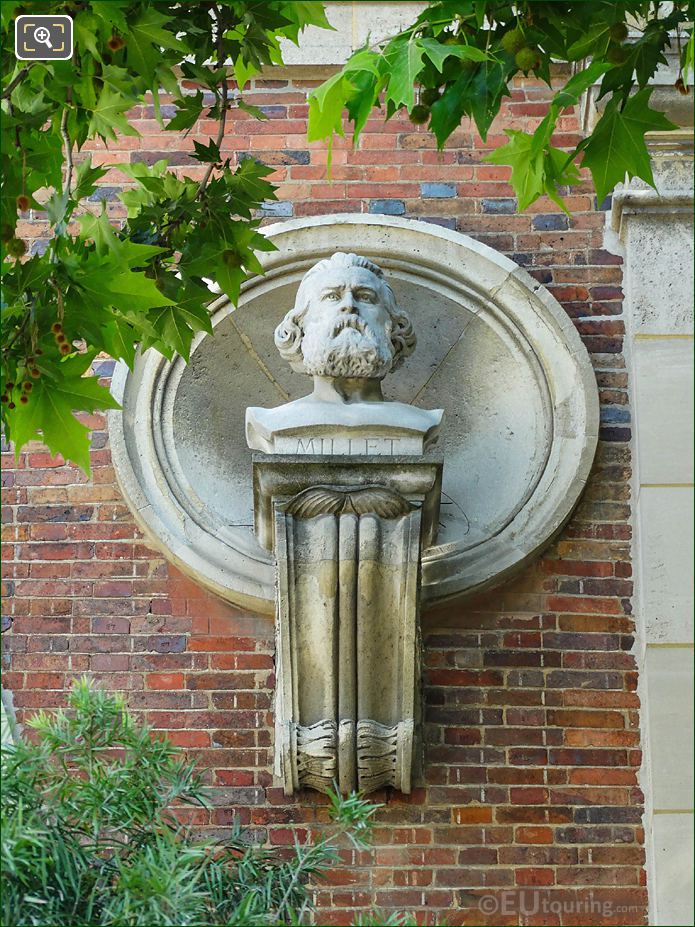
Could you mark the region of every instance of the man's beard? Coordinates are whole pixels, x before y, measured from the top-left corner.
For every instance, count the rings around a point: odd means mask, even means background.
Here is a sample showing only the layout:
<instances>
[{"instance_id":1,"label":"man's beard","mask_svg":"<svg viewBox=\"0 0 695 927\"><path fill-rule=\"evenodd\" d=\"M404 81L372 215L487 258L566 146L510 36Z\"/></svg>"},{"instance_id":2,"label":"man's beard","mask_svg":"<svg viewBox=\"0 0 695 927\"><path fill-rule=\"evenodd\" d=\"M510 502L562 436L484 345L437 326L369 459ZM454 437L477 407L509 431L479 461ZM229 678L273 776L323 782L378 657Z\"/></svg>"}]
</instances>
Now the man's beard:
<instances>
[{"instance_id":1,"label":"man's beard","mask_svg":"<svg viewBox=\"0 0 695 927\"><path fill-rule=\"evenodd\" d=\"M358 316L353 314L326 320L326 325L312 324L304 334L301 347L305 372L313 376L379 378L390 372L393 359L393 349L388 332L372 329Z\"/></svg>"}]
</instances>

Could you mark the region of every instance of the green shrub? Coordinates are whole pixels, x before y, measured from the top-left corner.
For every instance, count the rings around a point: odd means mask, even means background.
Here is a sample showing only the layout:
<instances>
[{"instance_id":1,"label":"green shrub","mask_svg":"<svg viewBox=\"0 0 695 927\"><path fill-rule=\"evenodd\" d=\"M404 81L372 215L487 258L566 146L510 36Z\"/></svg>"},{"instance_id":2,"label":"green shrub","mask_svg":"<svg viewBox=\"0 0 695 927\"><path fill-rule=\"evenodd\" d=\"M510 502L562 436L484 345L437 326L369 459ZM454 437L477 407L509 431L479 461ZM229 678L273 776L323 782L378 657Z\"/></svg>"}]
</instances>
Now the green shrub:
<instances>
[{"instance_id":1,"label":"green shrub","mask_svg":"<svg viewBox=\"0 0 695 927\"><path fill-rule=\"evenodd\" d=\"M312 908L307 883L339 860L331 838L297 843L287 856L249 845L238 825L224 845L196 841L189 828L179 823L171 808L185 804L207 806L201 776L167 740L152 736L151 728L134 723L121 697L98 690L82 679L70 690L68 711L36 714L27 724L35 733L34 743L21 741L2 749L2 923L4 927L114 925L242 925L297 924L305 922ZM334 795L330 807L336 835L346 834L357 847L366 847L376 806L355 795L344 798ZM369 920L362 923L397 923L392 920Z\"/></svg>"}]
</instances>

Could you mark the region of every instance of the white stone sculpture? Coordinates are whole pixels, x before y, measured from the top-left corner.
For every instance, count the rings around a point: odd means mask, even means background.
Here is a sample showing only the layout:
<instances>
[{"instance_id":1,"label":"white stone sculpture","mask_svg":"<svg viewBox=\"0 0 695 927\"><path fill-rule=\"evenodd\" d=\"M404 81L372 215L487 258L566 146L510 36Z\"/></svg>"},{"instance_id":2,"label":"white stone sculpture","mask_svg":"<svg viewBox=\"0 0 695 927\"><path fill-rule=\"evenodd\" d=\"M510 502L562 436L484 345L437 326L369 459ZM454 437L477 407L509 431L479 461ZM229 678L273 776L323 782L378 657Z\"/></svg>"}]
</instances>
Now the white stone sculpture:
<instances>
[{"instance_id":1,"label":"white stone sculpture","mask_svg":"<svg viewBox=\"0 0 695 927\"><path fill-rule=\"evenodd\" d=\"M248 446L266 453L254 456L255 530L260 543L275 553L277 573L277 627L276 768L289 795L301 787L369 791L387 784L409 793L417 756L420 703L419 597L421 550L435 539L441 490L441 463L424 455L439 434L443 413L384 400L380 381L414 351L416 341L409 318L401 311L380 269L365 257L339 252L311 268L301 282L294 307L275 330L275 345L294 370L314 376L313 394L273 409L249 408L246 416Z\"/></svg>"},{"instance_id":2,"label":"white stone sculpture","mask_svg":"<svg viewBox=\"0 0 695 927\"><path fill-rule=\"evenodd\" d=\"M123 494L148 542L201 586L241 608L268 615L275 615L276 560L273 548L261 542L255 531L251 456L244 433L247 405L272 407L300 395L301 377L296 377L274 348L273 333L293 301L302 271L337 251L358 251L383 267L402 307L406 307L418 334L418 349L385 381L385 393L409 405L444 409L445 426L436 449L446 457L437 540L425 550L420 574L423 609L437 608L503 582L532 560L567 521L586 483L597 443L599 412L595 373L573 323L547 290L504 255L454 230L400 217L347 213L294 219L263 228L276 249L258 254L264 272L248 279L235 306L223 295L210 306L215 337L200 334L193 340L190 363L149 351L137 354L132 372L124 362L116 366L111 388L123 409L108 414L113 461ZM337 444L333 450L367 450L371 460L395 463L390 443L382 440L368 446ZM323 450L320 440L298 443L284 445L308 457Z\"/></svg>"},{"instance_id":3,"label":"white stone sculpture","mask_svg":"<svg viewBox=\"0 0 695 927\"><path fill-rule=\"evenodd\" d=\"M314 391L310 395L272 409L247 408L246 432L248 447L268 453L340 455L386 455L421 454L437 441L443 412L424 410L405 403L384 401L380 382L415 350L416 339L408 316L398 307L392 289L384 279L381 269L365 257L339 252L312 267L301 281L293 310L289 311L275 331L275 343L281 355L297 371L314 377Z\"/></svg>"}]
</instances>

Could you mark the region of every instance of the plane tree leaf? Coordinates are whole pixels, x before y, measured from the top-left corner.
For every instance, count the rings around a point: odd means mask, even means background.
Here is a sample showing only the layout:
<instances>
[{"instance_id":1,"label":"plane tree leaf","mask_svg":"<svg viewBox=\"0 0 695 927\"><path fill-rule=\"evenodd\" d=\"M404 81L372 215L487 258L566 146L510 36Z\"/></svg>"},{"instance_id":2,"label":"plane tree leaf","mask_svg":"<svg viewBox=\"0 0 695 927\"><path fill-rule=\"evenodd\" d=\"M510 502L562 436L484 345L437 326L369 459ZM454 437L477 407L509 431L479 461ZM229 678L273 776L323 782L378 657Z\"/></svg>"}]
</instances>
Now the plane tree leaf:
<instances>
[{"instance_id":1,"label":"plane tree leaf","mask_svg":"<svg viewBox=\"0 0 695 927\"><path fill-rule=\"evenodd\" d=\"M384 53L385 66L389 74L388 82L385 93L386 100L396 108L403 106L410 112L415 104L415 85L420 72L425 51L421 43L410 38L402 41L395 41L388 46Z\"/></svg>"},{"instance_id":2,"label":"plane tree leaf","mask_svg":"<svg viewBox=\"0 0 695 927\"><path fill-rule=\"evenodd\" d=\"M106 83L104 84L96 106L92 113L92 117L88 129L90 134L97 135L106 140L116 142L118 134L129 136L136 136L140 133L127 121L126 114L132 107L134 101L125 97Z\"/></svg>"},{"instance_id":3,"label":"plane tree leaf","mask_svg":"<svg viewBox=\"0 0 695 927\"><path fill-rule=\"evenodd\" d=\"M426 56L441 74L445 63L452 56L462 61L482 62L489 59L489 54L474 45L454 45L441 43L431 38L420 38L418 43Z\"/></svg>"},{"instance_id":4,"label":"plane tree leaf","mask_svg":"<svg viewBox=\"0 0 695 927\"><path fill-rule=\"evenodd\" d=\"M621 109L617 100L611 100L589 138L580 146L583 151L583 166L591 171L598 198L602 199L609 194L616 184L624 181L626 176L630 178L636 176L653 186L654 182L650 158L645 141L645 133L653 131L669 131L677 128L664 114L649 107L649 100L653 88L645 88L630 98Z\"/></svg>"},{"instance_id":5,"label":"plane tree leaf","mask_svg":"<svg viewBox=\"0 0 695 927\"><path fill-rule=\"evenodd\" d=\"M42 440L52 453L74 461L89 473L89 428L76 417L76 412L115 409L120 407L107 388L101 385L97 376L83 376L80 363L72 366L66 364L64 370L56 369L54 378L42 377L33 389L25 406L20 414L7 413L9 429L17 454L26 443L32 440Z\"/></svg>"}]
</instances>

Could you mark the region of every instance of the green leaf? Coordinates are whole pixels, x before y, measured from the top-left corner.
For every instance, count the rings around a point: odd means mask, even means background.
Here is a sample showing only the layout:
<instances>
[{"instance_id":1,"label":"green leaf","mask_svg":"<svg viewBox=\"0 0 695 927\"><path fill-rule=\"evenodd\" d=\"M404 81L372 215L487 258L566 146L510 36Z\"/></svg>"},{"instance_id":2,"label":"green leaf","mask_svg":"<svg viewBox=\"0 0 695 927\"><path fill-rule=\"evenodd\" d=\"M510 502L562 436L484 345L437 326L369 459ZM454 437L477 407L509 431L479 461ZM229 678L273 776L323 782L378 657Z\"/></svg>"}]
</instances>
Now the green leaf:
<instances>
[{"instance_id":1,"label":"green leaf","mask_svg":"<svg viewBox=\"0 0 695 927\"><path fill-rule=\"evenodd\" d=\"M639 87L644 87L655 74L660 64L667 65L668 61L664 53L664 47L668 42L667 32L663 37L663 43L651 41L645 41L639 44L634 53L628 61L634 67Z\"/></svg>"},{"instance_id":2,"label":"green leaf","mask_svg":"<svg viewBox=\"0 0 695 927\"><path fill-rule=\"evenodd\" d=\"M65 216L66 211L69 198L69 194L67 190L64 191L56 190L48 200L45 207L46 212L52 225L57 226L61 224Z\"/></svg>"},{"instance_id":3,"label":"green leaf","mask_svg":"<svg viewBox=\"0 0 695 927\"><path fill-rule=\"evenodd\" d=\"M256 66L253 62L244 60L240 55L234 63L234 76L240 90L243 90L249 79L255 76L261 72L261 68Z\"/></svg>"},{"instance_id":4,"label":"green leaf","mask_svg":"<svg viewBox=\"0 0 695 927\"><path fill-rule=\"evenodd\" d=\"M240 294L240 288L242 283L246 278L246 272L240 267L230 267L222 261L217 263L215 271L215 280L234 305L236 305Z\"/></svg>"},{"instance_id":5,"label":"green leaf","mask_svg":"<svg viewBox=\"0 0 695 927\"><path fill-rule=\"evenodd\" d=\"M114 29L122 33L126 32L128 28L128 24L124 13L130 4L130 0L91 0L91 6L93 11Z\"/></svg>"},{"instance_id":6,"label":"green leaf","mask_svg":"<svg viewBox=\"0 0 695 927\"><path fill-rule=\"evenodd\" d=\"M256 272L262 271L253 250L274 250L272 243L264 236L255 231L254 224L237 220L226 219L223 223L221 218L214 228L209 227L193 241L188 242L181 261L181 269L188 277L210 278L215 280L235 305L238 299L241 283L247 278L247 271Z\"/></svg>"},{"instance_id":7,"label":"green leaf","mask_svg":"<svg viewBox=\"0 0 695 927\"><path fill-rule=\"evenodd\" d=\"M134 75L125 68L112 64L103 67L101 74L104 83L125 97L129 97L133 103L140 99L138 88L140 83Z\"/></svg>"},{"instance_id":8,"label":"green leaf","mask_svg":"<svg viewBox=\"0 0 695 927\"><path fill-rule=\"evenodd\" d=\"M542 121L533 134L533 143L532 150L534 155L543 149L549 143L556 126L557 119L563 109L577 105L580 99L589 87L611 68L610 63L599 60L593 62L585 69L572 76L564 87L556 93L550 106L548 114Z\"/></svg>"},{"instance_id":9,"label":"green leaf","mask_svg":"<svg viewBox=\"0 0 695 927\"><path fill-rule=\"evenodd\" d=\"M99 384L97 376L85 377L81 375L80 365L59 364L57 378L50 381L39 380L35 385L28 403L7 415L17 456L25 444L32 440L43 440L53 454L61 454L65 459L74 460L88 475L90 471L89 452L89 429L74 416L73 411L94 411L98 409L115 409L121 407L107 389Z\"/></svg>"},{"instance_id":10,"label":"green leaf","mask_svg":"<svg viewBox=\"0 0 695 927\"><path fill-rule=\"evenodd\" d=\"M202 65L187 59L181 63L181 71L184 77L196 84L205 87L213 93L218 93L221 84L227 76L226 68L217 68L210 65Z\"/></svg>"},{"instance_id":11,"label":"green leaf","mask_svg":"<svg viewBox=\"0 0 695 927\"><path fill-rule=\"evenodd\" d=\"M126 316L133 312L145 312L150 309L168 305L174 305L174 301L165 296L156 286L154 281L143 273L124 269L118 255L104 258L93 252L89 255L87 260L70 272L71 281L83 292L86 299L95 306L112 306L120 310Z\"/></svg>"},{"instance_id":12,"label":"green leaf","mask_svg":"<svg viewBox=\"0 0 695 927\"><path fill-rule=\"evenodd\" d=\"M75 33L76 44L84 46L98 62L102 61L100 50L97 44L97 38L99 25L99 21L97 16L87 11L83 11L73 18L73 25Z\"/></svg>"},{"instance_id":13,"label":"green leaf","mask_svg":"<svg viewBox=\"0 0 695 927\"><path fill-rule=\"evenodd\" d=\"M75 174L76 176L75 186L73 192L73 197L77 200L90 196L97 190L97 182L109 172L110 166L102 166L92 167L90 154L77 166Z\"/></svg>"},{"instance_id":14,"label":"green leaf","mask_svg":"<svg viewBox=\"0 0 695 927\"><path fill-rule=\"evenodd\" d=\"M342 115L343 106L354 90L354 85L346 78L342 72L337 72L312 91L309 97L309 113L307 135L307 141L314 141L332 137L333 133L343 136Z\"/></svg>"},{"instance_id":15,"label":"green leaf","mask_svg":"<svg viewBox=\"0 0 695 927\"><path fill-rule=\"evenodd\" d=\"M73 97L78 107L86 111L93 111L97 105L97 90L101 88L95 81L96 63L95 59L87 58L81 75L73 85ZM82 132L84 127L84 115L77 109L68 113L68 131L74 134L77 121L79 124L79 131Z\"/></svg>"},{"instance_id":16,"label":"green leaf","mask_svg":"<svg viewBox=\"0 0 695 927\"><path fill-rule=\"evenodd\" d=\"M131 269L144 268L154 256L165 253L166 249L158 246L143 244L127 239L123 239L116 237L116 243L111 253L115 256L122 266Z\"/></svg>"},{"instance_id":17,"label":"green leaf","mask_svg":"<svg viewBox=\"0 0 695 927\"><path fill-rule=\"evenodd\" d=\"M472 73L463 71L459 76L444 92L431 108L430 127L436 138L438 146L441 149L448 138L460 123L464 115L470 114L471 108L470 94L473 77Z\"/></svg>"},{"instance_id":18,"label":"green leaf","mask_svg":"<svg viewBox=\"0 0 695 927\"><path fill-rule=\"evenodd\" d=\"M587 140L578 147L584 151L583 166L591 171L598 199L602 200L613 190L616 184L624 181L626 175L631 178L637 176L653 187L654 183L650 157L644 138L646 131L669 131L677 128L663 113L649 108L649 100L653 88L649 87L640 91L629 99L621 111L616 98L612 99Z\"/></svg>"},{"instance_id":19,"label":"green leaf","mask_svg":"<svg viewBox=\"0 0 695 927\"><path fill-rule=\"evenodd\" d=\"M511 178L511 184L518 198L518 205L520 212L525 209L544 192L544 177L542 151L535 156L532 152L532 135L516 130L505 130L510 141L487 156L484 160L495 164L510 165L512 169Z\"/></svg>"},{"instance_id":20,"label":"green leaf","mask_svg":"<svg viewBox=\"0 0 695 927\"><path fill-rule=\"evenodd\" d=\"M133 100L125 97L108 84L104 84L98 103L92 114L88 129L90 135L100 135L104 140L117 141L117 133L129 136L138 136L140 133L128 123L125 114L132 106Z\"/></svg>"},{"instance_id":21,"label":"green leaf","mask_svg":"<svg viewBox=\"0 0 695 927\"><path fill-rule=\"evenodd\" d=\"M45 84L47 76L46 68L33 66L28 75L13 89L11 100L14 107L23 113L32 115L39 114L42 110L46 110L52 105L45 98Z\"/></svg>"},{"instance_id":22,"label":"green leaf","mask_svg":"<svg viewBox=\"0 0 695 927\"><path fill-rule=\"evenodd\" d=\"M507 90L507 82L510 76L509 66L500 62L487 61L482 63L474 73L471 88L471 111L482 140L486 140L488 131L499 110L502 98L510 95Z\"/></svg>"},{"instance_id":23,"label":"green leaf","mask_svg":"<svg viewBox=\"0 0 695 927\"><path fill-rule=\"evenodd\" d=\"M202 111L204 96L202 91L198 90L195 95L187 95L176 101L178 109L176 115L166 124L166 131L180 131L190 129L198 120Z\"/></svg>"},{"instance_id":24,"label":"green leaf","mask_svg":"<svg viewBox=\"0 0 695 927\"><path fill-rule=\"evenodd\" d=\"M636 76L639 90L645 86L653 76L660 64L666 64L667 60L663 52L664 46L668 39L668 34L663 35L646 32L636 43L623 46L628 56L625 62L612 68L605 76L601 84L599 92L599 99L609 93L614 92L626 99L633 88Z\"/></svg>"},{"instance_id":25,"label":"green leaf","mask_svg":"<svg viewBox=\"0 0 695 927\"><path fill-rule=\"evenodd\" d=\"M377 77L381 76L380 64L382 59L379 54L371 49L367 46L363 46L355 51L347 61L344 67L345 72L351 74L355 72L367 72Z\"/></svg>"},{"instance_id":26,"label":"green leaf","mask_svg":"<svg viewBox=\"0 0 695 927\"><path fill-rule=\"evenodd\" d=\"M561 150L550 146L540 147L534 144L534 136L517 130L504 130L510 139L509 143L497 149L484 159L490 163L510 165L512 169L510 182L517 196L519 210L523 211L543 194L550 196L567 213L566 208L557 188L579 182L578 170L572 161L572 156Z\"/></svg>"},{"instance_id":27,"label":"green leaf","mask_svg":"<svg viewBox=\"0 0 695 927\"><path fill-rule=\"evenodd\" d=\"M360 135L373 109L378 103L379 95L387 80L385 76L378 77L366 70L353 73L351 79L356 92L345 102L350 119L353 123L353 145L356 146Z\"/></svg>"},{"instance_id":28,"label":"green leaf","mask_svg":"<svg viewBox=\"0 0 695 927\"><path fill-rule=\"evenodd\" d=\"M11 276L17 280L13 289L19 297L26 292L43 289L46 285L46 281L53 269L50 264L47 255L35 255L22 263L17 263L12 267ZM12 288L7 276L3 274L3 287L6 291Z\"/></svg>"},{"instance_id":29,"label":"green leaf","mask_svg":"<svg viewBox=\"0 0 695 927\"><path fill-rule=\"evenodd\" d=\"M190 300L188 305L180 305L152 310L148 313L148 319L156 331L159 338L166 346L171 348L188 361L193 334L199 331L212 332L211 324L207 310Z\"/></svg>"},{"instance_id":30,"label":"green leaf","mask_svg":"<svg viewBox=\"0 0 695 927\"><path fill-rule=\"evenodd\" d=\"M219 147L213 139L209 139L209 142L207 146L194 140L193 142L195 153L192 157L201 162L208 163L217 164L221 162L222 158Z\"/></svg>"},{"instance_id":31,"label":"green leaf","mask_svg":"<svg viewBox=\"0 0 695 927\"><path fill-rule=\"evenodd\" d=\"M450 57L454 56L462 60L467 60L477 62L487 61L490 55L473 45L446 45L431 38L419 38L418 42L425 54L441 74L445 61Z\"/></svg>"},{"instance_id":32,"label":"green leaf","mask_svg":"<svg viewBox=\"0 0 695 927\"><path fill-rule=\"evenodd\" d=\"M213 296L209 290L187 280L182 293L178 279L176 283L177 291L177 309L181 317L194 332L203 331L209 334L213 332L208 306ZM168 277L174 276L169 273Z\"/></svg>"},{"instance_id":33,"label":"green leaf","mask_svg":"<svg viewBox=\"0 0 695 927\"><path fill-rule=\"evenodd\" d=\"M10 433L10 438L14 444L15 456L18 457L23 446L32 440L41 440L41 431L44 410L43 403L39 401L45 389L42 383L40 387L34 387L29 403L25 406L19 406L14 410L7 410L5 414Z\"/></svg>"},{"instance_id":34,"label":"green leaf","mask_svg":"<svg viewBox=\"0 0 695 927\"><path fill-rule=\"evenodd\" d=\"M476 23L479 29L483 27L487 13L487 0L474 0L473 5L476 19Z\"/></svg>"},{"instance_id":35,"label":"green leaf","mask_svg":"<svg viewBox=\"0 0 695 927\"><path fill-rule=\"evenodd\" d=\"M179 354L188 362L193 332L178 314L175 308L167 307L161 309L151 310L148 314L148 318L158 335L158 340L162 341L166 347L171 349Z\"/></svg>"},{"instance_id":36,"label":"green leaf","mask_svg":"<svg viewBox=\"0 0 695 927\"><path fill-rule=\"evenodd\" d=\"M578 169L573 159L574 153L570 155L559 149L550 146L545 152L545 178L544 191L565 213L570 215L566 205L559 195L558 186L569 186L580 183L581 179Z\"/></svg>"},{"instance_id":37,"label":"green leaf","mask_svg":"<svg viewBox=\"0 0 695 927\"><path fill-rule=\"evenodd\" d=\"M114 318L101 328L102 342L104 348L111 357L124 360L132 371L135 357L135 342L137 338L137 334L128 322L118 317Z\"/></svg>"},{"instance_id":38,"label":"green leaf","mask_svg":"<svg viewBox=\"0 0 695 927\"><path fill-rule=\"evenodd\" d=\"M147 318L157 336L155 340L153 335L149 340L168 356L175 350L187 361L189 357L192 338L194 333L202 331L211 334L212 326L207 305L213 297L209 290L189 280L185 281L182 288L182 282L172 273L166 273L162 281L162 287L166 294L176 299L176 306L155 309L148 312Z\"/></svg>"},{"instance_id":39,"label":"green leaf","mask_svg":"<svg viewBox=\"0 0 695 927\"><path fill-rule=\"evenodd\" d=\"M310 25L334 31L335 30L328 20L322 3L318 3L313 0L292 0L290 4L285 4L285 8L283 12L287 15L291 15L296 21L301 31Z\"/></svg>"},{"instance_id":40,"label":"green leaf","mask_svg":"<svg viewBox=\"0 0 695 927\"><path fill-rule=\"evenodd\" d=\"M604 53L610 41L610 30L613 23L605 18L597 22L583 35L568 47L567 54L568 60L573 61L592 56L598 57Z\"/></svg>"},{"instance_id":41,"label":"green leaf","mask_svg":"<svg viewBox=\"0 0 695 927\"><path fill-rule=\"evenodd\" d=\"M180 90L180 78L169 65L162 60L156 70L153 84L159 84L165 92L175 97L179 96ZM156 109L159 110L159 93L154 90L153 95L157 102L154 102Z\"/></svg>"},{"instance_id":42,"label":"green leaf","mask_svg":"<svg viewBox=\"0 0 695 927\"><path fill-rule=\"evenodd\" d=\"M343 71L333 75L309 95L309 119L307 137L309 141L328 139L329 152L328 163L329 170L333 133L343 136L343 110L346 106L354 125L353 143L356 143L372 108L378 101L378 95L389 79L387 74L382 75L379 66L382 61L381 56L366 46L355 51L345 64Z\"/></svg>"},{"instance_id":43,"label":"green leaf","mask_svg":"<svg viewBox=\"0 0 695 927\"><path fill-rule=\"evenodd\" d=\"M162 47L182 51L186 51L186 46L171 32L162 27L170 22L170 18L157 11L153 6L144 9L136 20L130 27L130 32L126 44L128 65L148 82L152 82L156 70L160 63Z\"/></svg>"},{"instance_id":44,"label":"green leaf","mask_svg":"<svg viewBox=\"0 0 695 927\"><path fill-rule=\"evenodd\" d=\"M268 119L267 115L257 106L248 103L242 99L237 99L237 105L239 109L247 113L260 121Z\"/></svg>"},{"instance_id":45,"label":"green leaf","mask_svg":"<svg viewBox=\"0 0 695 927\"><path fill-rule=\"evenodd\" d=\"M197 190L195 183L187 179L180 180L172 173L167 171L168 164L166 160L162 159L150 167L141 163L129 164L120 164L119 169L137 181L139 187L126 191L119 196L122 202L128 206L128 217L132 218L139 215L144 206L155 206L155 214L157 210L156 201L166 200L183 202L192 198L189 194L193 190ZM155 224L159 224L160 219L155 218Z\"/></svg>"},{"instance_id":46,"label":"green leaf","mask_svg":"<svg viewBox=\"0 0 695 927\"><path fill-rule=\"evenodd\" d=\"M389 75L389 79L385 95L387 102L391 102L396 109L405 106L410 112L415 104L415 86L418 75L422 69L422 61L425 50L420 43L409 39L404 40L398 39L390 43L384 50L384 57Z\"/></svg>"},{"instance_id":47,"label":"green leaf","mask_svg":"<svg viewBox=\"0 0 695 927\"><path fill-rule=\"evenodd\" d=\"M580 99L587 89L612 67L609 62L598 60L590 63L588 67L574 74L567 82L564 87L555 94L552 101L552 107L561 110L570 106L577 105Z\"/></svg>"},{"instance_id":48,"label":"green leaf","mask_svg":"<svg viewBox=\"0 0 695 927\"><path fill-rule=\"evenodd\" d=\"M80 237L84 240L92 240L96 247L97 254L104 255L117 248L118 242L115 232L109 221L108 216L104 210L100 215L87 214L77 217L81 228L81 233Z\"/></svg>"},{"instance_id":49,"label":"green leaf","mask_svg":"<svg viewBox=\"0 0 695 927\"><path fill-rule=\"evenodd\" d=\"M80 237L84 240L93 240L97 254L101 256L111 255L115 263L122 265L121 269L140 267L144 267L152 257L166 250L157 246L140 244L129 240L119 238L109 220L105 207L100 215L87 214L80 216L78 220L81 227Z\"/></svg>"},{"instance_id":50,"label":"green leaf","mask_svg":"<svg viewBox=\"0 0 695 927\"><path fill-rule=\"evenodd\" d=\"M275 188L273 184L265 179L272 172L272 168L252 158L245 158L233 174L227 173L219 182L233 198L234 208L238 214L250 217L252 210L259 207L262 203L276 199Z\"/></svg>"},{"instance_id":51,"label":"green leaf","mask_svg":"<svg viewBox=\"0 0 695 927\"><path fill-rule=\"evenodd\" d=\"M127 271L111 278L106 284L102 283L102 290L113 305L123 311L134 310L141 312L153 308L175 304L173 300L166 297L157 287L154 281L139 272Z\"/></svg>"},{"instance_id":52,"label":"green leaf","mask_svg":"<svg viewBox=\"0 0 695 927\"><path fill-rule=\"evenodd\" d=\"M50 131L44 131L37 133L22 133L23 146L22 157L27 169L31 174L31 189L35 190L42 186L60 187L62 183L62 175L63 155L62 140L58 134Z\"/></svg>"},{"instance_id":53,"label":"green leaf","mask_svg":"<svg viewBox=\"0 0 695 927\"><path fill-rule=\"evenodd\" d=\"M0 20L5 28L9 28L13 23L13 21L19 11L16 9L21 6L20 0L7 0L7 2L0 3Z\"/></svg>"}]
</instances>

